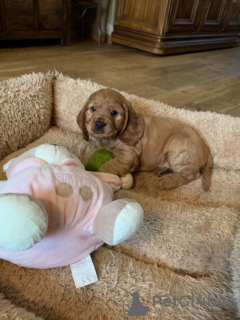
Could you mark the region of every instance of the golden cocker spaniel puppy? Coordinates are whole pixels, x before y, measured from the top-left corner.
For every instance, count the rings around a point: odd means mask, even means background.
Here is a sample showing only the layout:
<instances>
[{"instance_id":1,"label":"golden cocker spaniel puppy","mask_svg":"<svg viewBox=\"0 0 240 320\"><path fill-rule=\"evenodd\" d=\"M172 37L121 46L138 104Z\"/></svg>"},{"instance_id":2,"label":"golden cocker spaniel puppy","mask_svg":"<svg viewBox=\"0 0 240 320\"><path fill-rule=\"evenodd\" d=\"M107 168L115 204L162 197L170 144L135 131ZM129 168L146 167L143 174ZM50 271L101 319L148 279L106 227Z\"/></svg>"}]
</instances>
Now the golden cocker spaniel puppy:
<instances>
[{"instance_id":1,"label":"golden cocker spaniel puppy","mask_svg":"<svg viewBox=\"0 0 240 320\"><path fill-rule=\"evenodd\" d=\"M156 186L161 189L168 189L175 188L188 183L198 178L202 175L202 184L205 191L209 190L213 161L209 148L193 129L181 121L165 117L141 116L136 113L131 104L127 99L117 91L110 89L102 89L92 94L87 101L77 118L78 123L86 140L91 139L95 141L98 148L103 148L107 149L113 153L115 157L102 165L99 171L106 172L122 176L134 171L155 171L159 178Z\"/></svg>"}]
</instances>

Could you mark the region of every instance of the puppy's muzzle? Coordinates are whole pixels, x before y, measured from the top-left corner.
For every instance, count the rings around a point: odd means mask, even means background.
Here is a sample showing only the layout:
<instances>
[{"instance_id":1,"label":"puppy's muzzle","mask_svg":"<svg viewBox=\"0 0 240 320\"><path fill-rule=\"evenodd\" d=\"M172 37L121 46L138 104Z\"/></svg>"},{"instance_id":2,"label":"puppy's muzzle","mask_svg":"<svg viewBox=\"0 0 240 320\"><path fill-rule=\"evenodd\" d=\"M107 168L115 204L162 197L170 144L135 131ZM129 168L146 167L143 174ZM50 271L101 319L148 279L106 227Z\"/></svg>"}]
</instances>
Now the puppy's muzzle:
<instances>
[{"instance_id":1,"label":"puppy's muzzle","mask_svg":"<svg viewBox=\"0 0 240 320\"><path fill-rule=\"evenodd\" d=\"M106 126L106 123L102 120L97 120L95 123L95 127L96 131L101 132L103 131L105 126Z\"/></svg>"}]
</instances>

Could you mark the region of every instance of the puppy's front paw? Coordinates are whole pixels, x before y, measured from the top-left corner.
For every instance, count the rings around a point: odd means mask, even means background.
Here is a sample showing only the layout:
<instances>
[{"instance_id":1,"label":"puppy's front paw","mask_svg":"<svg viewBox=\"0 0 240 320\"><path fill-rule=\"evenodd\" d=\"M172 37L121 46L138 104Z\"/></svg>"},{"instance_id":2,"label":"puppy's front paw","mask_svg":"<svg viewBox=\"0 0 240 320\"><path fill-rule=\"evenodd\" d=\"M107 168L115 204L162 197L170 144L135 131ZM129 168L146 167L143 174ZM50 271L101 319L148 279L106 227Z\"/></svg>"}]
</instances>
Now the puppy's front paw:
<instances>
[{"instance_id":1,"label":"puppy's front paw","mask_svg":"<svg viewBox=\"0 0 240 320\"><path fill-rule=\"evenodd\" d=\"M118 168L117 168L114 166L108 164L107 166L107 163L106 163L104 164L99 168L98 172L108 173L116 175L120 175L119 174Z\"/></svg>"},{"instance_id":2,"label":"puppy's front paw","mask_svg":"<svg viewBox=\"0 0 240 320\"><path fill-rule=\"evenodd\" d=\"M109 173L117 175L121 177L126 175L126 174L130 172L129 168L126 168L118 162L114 161L110 160L112 161L107 162L100 167L99 172Z\"/></svg>"}]
</instances>

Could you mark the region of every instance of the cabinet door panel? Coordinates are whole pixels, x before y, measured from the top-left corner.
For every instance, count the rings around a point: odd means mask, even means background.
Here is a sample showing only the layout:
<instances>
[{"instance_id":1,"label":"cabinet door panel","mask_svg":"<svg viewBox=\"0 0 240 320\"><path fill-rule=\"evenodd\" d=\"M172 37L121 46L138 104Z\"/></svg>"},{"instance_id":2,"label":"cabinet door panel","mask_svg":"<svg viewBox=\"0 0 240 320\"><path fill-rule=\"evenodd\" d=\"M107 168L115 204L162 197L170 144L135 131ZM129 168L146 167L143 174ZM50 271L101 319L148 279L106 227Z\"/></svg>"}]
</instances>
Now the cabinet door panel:
<instances>
[{"instance_id":1,"label":"cabinet door panel","mask_svg":"<svg viewBox=\"0 0 240 320\"><path fill-rule=\"evenodd\" d=\"M228 2L225 16L222 27L224 31L233 32L237 32L239 28L240 24L240 0L233 0Z\"/></svg>"},{"instance_id":2,"label":"cabinet door panel","mask_svg":"<svg viewBox=\"0 0 240 320\"><path fill-rule=\"evenodd\" d=\"M195 32L197 29L199 18L200 11L199 10L202 0L172 0L170 4L169 14L168 19L168 24L166 29L167 33L177 33L175 32L184 33Z\"/></svg>"},{"instance_id":3,"label":"cabinet door panel","mask_svg":"<svg viewBox=\"0 0 240 320\"><path fill-rule=\"evenodd\" d=\"M33 30L33 1L31 0L6 0L5 3L5 8L7 25L7 29L10 31L19 30L17 31L26 30Z\"/></svg>"},{"instance_id":4,"label":"cabinet door panel","mask_svg":"<svg viewBox=\"0 0 240 320\"><path fill-rule=\"evenodd\" d=\"M156 31L158 27L158 20L160 4L160 0L118 0L118 7L116 19L116 25L122 26L134 29L137 28L140 30L149 31Z\"/></svg>"},{"instance_id":5,"label":"cabinet door panel","mask_svg":"<svg viewBox=\"0 0 240 320\"><path fill-rule=\"evenodd\" d=\"M226 12L227 2L229 2L229 0L205 0L203 3L203 14L201 20L200 19L199 30L201 32L217 32L221 31L222 27L222 22L224 19Z\"/></svg>"},{"instance_id":6,"label":"cabinet door panel","mask_svg":"<svg viewBox=\"0 0 240 320\"><path fill-rule=\"evenodd\" d=\"M61 1L51 0L42 0L38 2L39 10L39 20L40 30L60 29L62 25L62 14L61 16L62 10L62 3ZM51 19L48 18L51 17Z\"/></svg>"},{"instance_id":7,"label":"cabinet door panel","mask_svg":"<svg viewBox=\"0 0 240 320\"><path fill-rule=\"evenodd\" d=\"M0 31L4 30L6 27L5 12L4 0L0 0Z\"/></svg>"}]
</instances>

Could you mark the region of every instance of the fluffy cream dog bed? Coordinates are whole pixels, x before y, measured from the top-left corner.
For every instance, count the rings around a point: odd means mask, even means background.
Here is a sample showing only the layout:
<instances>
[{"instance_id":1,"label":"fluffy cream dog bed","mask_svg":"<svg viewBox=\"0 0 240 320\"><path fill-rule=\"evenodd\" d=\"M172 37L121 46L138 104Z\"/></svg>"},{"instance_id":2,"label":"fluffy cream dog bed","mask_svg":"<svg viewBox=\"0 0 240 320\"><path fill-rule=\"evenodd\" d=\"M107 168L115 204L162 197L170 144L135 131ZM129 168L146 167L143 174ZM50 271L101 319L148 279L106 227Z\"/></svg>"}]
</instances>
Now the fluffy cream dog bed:
<instances>
[{"instance_id":1,"label":"fluffy cream dog bed","mask_svg":"<svg viewBox=\"0 0 240 320\"><path fill-rule=\"evenodd\" d=\"M75 288L69 267L44 270L25 269L4 261L0 261L0 287L3 294L17 306L32 312L37 316L50 320L69 319L122 319L122 315L128 312L132 302L131 292L137 292L143 305L150 308L143 319L235 319L240 308L240 254L239 233L240 165L240 119L208 112L193 112L173 108L158 102L144 99L123 93L139 113L168 116L184 120L197 129L210 146L214 159L214 167L211 188L207 193L202 190L200 179L178 189L167 191L157 191L152 186L153 173L134 173L135 184L134 189L117 191L116 198L129 197L139 201L145 212L144 224L137 234L129 240L115 247L103 246L91 255L100 281L80 289ZM45 142L63 145L85 162L93 151L92 145L84 141L76 122L76 116L89 95L102 87L89 81L74 80L59 74L32 74L0 83L0 159L0 168L10 159L32 147ZM7 179L1 170L0 180ZM1 308L0 319L3 313Z\"/></svg>"}]
</instances>

